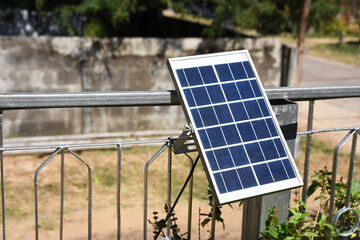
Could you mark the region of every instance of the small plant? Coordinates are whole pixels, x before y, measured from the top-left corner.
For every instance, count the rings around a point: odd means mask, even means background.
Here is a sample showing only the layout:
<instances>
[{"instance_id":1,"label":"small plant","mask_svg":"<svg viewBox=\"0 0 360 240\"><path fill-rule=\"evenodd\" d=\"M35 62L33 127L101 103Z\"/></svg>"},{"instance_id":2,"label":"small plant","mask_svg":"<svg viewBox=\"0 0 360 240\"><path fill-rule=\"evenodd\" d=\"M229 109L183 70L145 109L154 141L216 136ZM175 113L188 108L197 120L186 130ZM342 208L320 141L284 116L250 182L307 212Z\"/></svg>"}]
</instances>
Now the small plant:
<instances>
[{"instance_id":1,"label":"small plant","mask_svg":"<svg viewBox=\"0 0 360 240\"><path fill-rule=\"evenodd\" d=\"M210 188L208 188L207 193L207 198L203 198L203 199L208 200L208 205L211 207L209 212L207 213L200 213L200 216L205 216L206 218L201 222L201 226L204 228L207 224L211 222L213 215L212 217L213 207L213 196L212 192ZM218 222L222 223L223 229L225 229L225 225L224 220L221 216L222 214L221 210L222 206L217 206L216 204L215 209L215 221ZM209 238L207 239L210 239L211 235L211 231L210 229L206 231L209 233ZM242 204L244 202L240 201L239 206L240 208ZM231 207L232 209L232 205L231 204L227 204Z\"/></svg>"},{"instance_id":2,"label":"small plant","mask_svg":"<svg viewBox=\"0 0 360 240\"><path fill-rule=\"evenodd\" d=\"M265 225L265 231L261 233L263 240L268 239L283 239L288 240L292 239L297 240L310 239L314 239L318 240L323 239L328 239L330 232L332 238L338 237L333 227L329 222L329 212L331 184L331 173L325 168L312 175L313 181L309 187L307 197L310 197L317 189L321 189L319 195L315 197L315 200L320 200L320 205L316 215L312 217L308 212L307 214L308 208L303 202L298 201L298 193L295 200L296 204L295 208L290 208L289 210L291 215L292 215L288 223L280 223L276 214L277 210L275 207L270 210ZM336 183L335 192L335 211L337 211L343 207L346 196L347 186L343 181L341 177L338 183ZM350 204L349 206L355 209L360 215L360 181L352 181ZM355 238L360 233L360 228L358 227L357 231L349 237L350 239ZM346 214L344 221L350 224L353 223L353 219L346 219Z\"/></svg>"},{"instance_id":3,"label":"small plant","mask_svg":"<svg viewBox=\"0 0 360 240\"><path fill-rule=\"evenodd\" d=\"M277 210L274 206L269 212L269 214L265 224L266 228L264 232L262 232L262 240L282 239L287 240L325 239L325 235L328 229L332 229L332 226L326 222L326 216L327 215L323 214L320 219L315 219L311 220L310 214L305 212L309 209L303 202L299 201L294 208L289 209L292 215L288 223L280 223L277 214Z\"/></svg>"},{"instance_id":4,"label":"small plant","mask_svg":"<svg viewBox=\"0 0 360 240\"><path fill-rule=\"evenodd\" d=\"M148 223L151 224L154 230L154 238L162 226L163 228L161 229L160 236L165 237L167 237L166 236L163 230L164 229L168 226L167 225L165 222L165 219L159 219L158 212L153 212L153 217L154 221L152 221L149 219L148 218ZM172 238L176 240L187 240L187 238L182 238L188 233L179 233L181 232L179 227L178 226L176 221L178 220L174 213L175 212L171 213L170 224L170 228L172 232ZM167 204L165 204L164 209L165 213L168 214L168 208Z\"/></svg>"}]
</instances>

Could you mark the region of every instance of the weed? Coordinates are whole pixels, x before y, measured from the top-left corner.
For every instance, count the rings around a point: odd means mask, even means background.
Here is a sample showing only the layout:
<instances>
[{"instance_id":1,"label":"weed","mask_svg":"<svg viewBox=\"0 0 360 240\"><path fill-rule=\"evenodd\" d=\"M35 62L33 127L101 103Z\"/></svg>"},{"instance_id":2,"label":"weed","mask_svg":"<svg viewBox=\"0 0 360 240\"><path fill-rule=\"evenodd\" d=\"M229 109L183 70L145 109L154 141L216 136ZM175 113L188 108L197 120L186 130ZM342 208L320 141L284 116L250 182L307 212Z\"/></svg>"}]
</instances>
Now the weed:
<instances>
[{"instance_id":1,"label":"weed","mask_svg":"<svg viewBox=\"0 0 360 240\"><path fill-rule=\"evenodd\" d=\"M270 210L265 225L265 231L261 233L262 235L262 239L284 239L288 240L293 239L299 240L306 239L328 239L330 232L332 238L337 238L338 235L329 221L330 202L331 176L333 174L326 169L326 168L317 172L312 176L313 180L308 189L308 198L318 189L320 189L320 193L314 200L320 200L320 205L315 217L310 216L307 212L310 209L303 203L296 199L296 207L288 209L292 216L288 223L279 223L275 207ZM344 184L341 177L339 182L336 183L335 205L335 211L340 210L344 205L347 188L346 184ZM350 207L355 208L358 213L360 213L360 182L356 180L352 184L351 190ZM354 219L350 219L351 216L345 216L342 222L347 222L349 225L353 224ZM359 235L360 227L358 227L357 231L349 238L353 238Z\"/></svg>"}]
</instances>

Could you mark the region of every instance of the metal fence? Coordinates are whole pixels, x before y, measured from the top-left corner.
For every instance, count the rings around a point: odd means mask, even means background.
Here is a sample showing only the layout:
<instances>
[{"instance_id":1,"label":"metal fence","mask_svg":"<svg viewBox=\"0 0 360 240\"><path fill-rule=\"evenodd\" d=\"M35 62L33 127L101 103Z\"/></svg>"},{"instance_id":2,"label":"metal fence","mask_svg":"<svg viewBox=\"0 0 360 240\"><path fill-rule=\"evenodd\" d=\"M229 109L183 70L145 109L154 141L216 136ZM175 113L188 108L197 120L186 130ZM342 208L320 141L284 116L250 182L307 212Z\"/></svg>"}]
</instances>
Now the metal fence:
<instances>
[{"instance_id":1,"label":"metal fence","mask_svg":"<svg viewBox=\"0 0 360 240\"><path fill-rule=\"evenodd\" d=\"M176 139L169 138L157 140L91 143L58 145L26 146L3 147L3 112L7 111L23 109L89 107L114 107L149 106L180 105L175 91L159 91L157 92L97 92L75 93L32 93L0 94L0 160L2 215L2 238L6 240L6 209L4 179L4 153L16 151L43 149L50 149L53 153L35 170L34 177L35 209L34 217L35 221L35 238L39 240L38 185L38 174L59 154L61 158L60 225L59 238L63 240L64 206L64 165L65 153L69 154L76 158L80 163L85 165L88 171L88 239L92 239L92 202L93 198L92 187L92 168L86 161L76 154L74 150L81 149L101 148L110 147L117 150L117 239L121 239L121 210L120 199L122 187L121 177L122 163L122 148L129 145L154 144L161 144L159 150L144 164L144 189L143 196L144 200L143 213L143 239L147 239L148 217L148 172L151 165L164 151L168 150L167 183L167 203L169 207L173 202L171 198L172 156L172 145ZM298 136L306 135L306 141L304 167L304 186L302 192L302 200L306 202L306 198L309 179L309 170L312 135L324 132L345 131L349 132L334 150L333 175L331 201L331 210L334 211L335 185L339 151L348 140L353 138L348 180L348 189L350 189L353 174L356 151L357 134L360 130L360 126L353 126L341 128L325 129L313 129L315 101L320 100L346 98L360 98L360 86L331 86L327 87L288 87L265 89L270 100L281 99L296 101L309 101L307 131L297 133ZM189 184L187 231L187 239L191 239L192 193L192 177ZM215 237L215 218L212 218L211 231L213 240ZM348 190L345 206L349 206L350 191ZM189 155L189 170L195 164ZM170 223L165 232L170 236Z\"/></svg>"}]
</instances>

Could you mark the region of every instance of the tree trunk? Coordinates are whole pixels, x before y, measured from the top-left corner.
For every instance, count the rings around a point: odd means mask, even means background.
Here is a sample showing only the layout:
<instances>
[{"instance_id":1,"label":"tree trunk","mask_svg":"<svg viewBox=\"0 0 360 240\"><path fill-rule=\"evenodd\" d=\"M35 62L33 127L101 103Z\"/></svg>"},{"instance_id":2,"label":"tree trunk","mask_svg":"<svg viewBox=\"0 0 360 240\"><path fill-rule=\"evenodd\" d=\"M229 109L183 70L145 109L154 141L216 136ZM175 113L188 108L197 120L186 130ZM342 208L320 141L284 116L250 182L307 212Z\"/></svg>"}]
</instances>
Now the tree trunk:
<instances>
[{"instance_id":1,"label":"tree trunk","mask_svg":"<svg viewBox=\"0 0 360 240\"><path fill-rule=\"evenodd\" d=\"M311 0L305 0L304 3L301 20L297 47L298 47L298 53L297 62L296 73L295 86L298 86L300 82L301 72L301 67L304 51L305 40L306 34L307 25L309 13L310 10Z\"/></svg>"}]
</instances>

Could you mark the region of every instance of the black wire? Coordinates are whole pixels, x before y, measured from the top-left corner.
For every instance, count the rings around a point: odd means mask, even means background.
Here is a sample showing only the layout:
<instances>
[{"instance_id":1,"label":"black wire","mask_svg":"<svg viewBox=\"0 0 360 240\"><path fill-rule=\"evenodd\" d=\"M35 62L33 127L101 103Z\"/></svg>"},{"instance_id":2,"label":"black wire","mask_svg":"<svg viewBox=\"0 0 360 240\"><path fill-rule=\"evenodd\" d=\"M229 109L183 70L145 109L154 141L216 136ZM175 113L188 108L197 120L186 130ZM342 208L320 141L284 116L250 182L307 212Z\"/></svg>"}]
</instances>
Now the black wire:
<instances>
[{"instance_id":1,"label":"black wire","mask_svg":"<svg viewBox=\"0 0 360 240\"><path fill-rule=\"evenodd\" d=\"M172 213L177 203L186 187L189 181L193 174L195 168L199 159L199 155L198 155L186 180L184 184L177 197L169 211L165 219L160 227L158 231L154 237L154 240L157 240L162 230L165 226L165 225L171 216Z\"/></svg>"}]
</instances>

